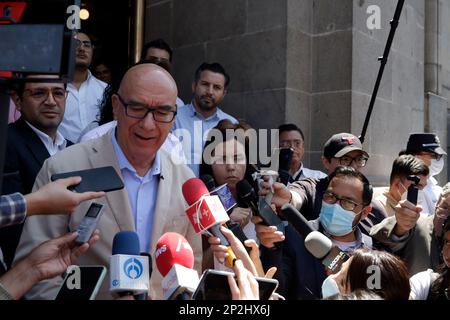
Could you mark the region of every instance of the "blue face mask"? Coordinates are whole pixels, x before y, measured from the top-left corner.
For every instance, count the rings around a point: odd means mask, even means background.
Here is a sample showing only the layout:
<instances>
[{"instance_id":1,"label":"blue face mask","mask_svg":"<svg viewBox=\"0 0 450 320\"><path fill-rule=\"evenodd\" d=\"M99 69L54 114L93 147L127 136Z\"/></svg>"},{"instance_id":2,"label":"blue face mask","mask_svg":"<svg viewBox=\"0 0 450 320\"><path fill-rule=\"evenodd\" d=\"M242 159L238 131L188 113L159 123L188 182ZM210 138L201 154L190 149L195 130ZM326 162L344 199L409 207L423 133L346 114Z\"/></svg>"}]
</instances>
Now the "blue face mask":
<instances>
[{"instance_id":1,"label":"blue face mask","mask_svg":"<svg viewBox=\"0 0 450 320\"><path fill-rule=\"evenodd\" d=\"M325 299L332 296L340 293L339 287L338 286L335 280L329 276L324 280L321 287L322 291L322 298Z\"/></svg>"},{"instance_id":2,"label":"blue face mask","mask_svg":"<svg viewBox=\"0 0 450 320\"><path fill-rule=\"evenodd\" d=\"M322 204L321 211L319 216L320 222L326 231L330 234L334 236L343 236L348 234L352 232L354 228L353 226L353 222L355 218L355 214L351 211L344 210L338 203L333 204L329 204L323 201Z\"/></svg>"}]
</instances>

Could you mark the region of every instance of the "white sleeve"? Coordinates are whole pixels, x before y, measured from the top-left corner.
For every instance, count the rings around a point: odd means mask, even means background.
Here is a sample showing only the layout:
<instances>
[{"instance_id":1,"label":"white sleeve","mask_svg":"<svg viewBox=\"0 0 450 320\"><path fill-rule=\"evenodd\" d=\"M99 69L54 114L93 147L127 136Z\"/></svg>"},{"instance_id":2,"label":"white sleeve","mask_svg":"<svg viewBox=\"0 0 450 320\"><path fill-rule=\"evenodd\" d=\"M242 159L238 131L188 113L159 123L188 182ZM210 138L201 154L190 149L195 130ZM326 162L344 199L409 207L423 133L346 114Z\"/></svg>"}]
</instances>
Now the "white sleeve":
<instances>
[{"instance_id":1,"label":"white sleeve","mask_svg":"<svg viewBox=\"0 0 450 320\"><path fill-rule=\"evenodd\" d=\"M426 300L429 293L432 281L432 276L433 272L432 268L414 275L410 278L410 284L411 288L410 299L413 300Z\"/></svg>"}]
</instances>

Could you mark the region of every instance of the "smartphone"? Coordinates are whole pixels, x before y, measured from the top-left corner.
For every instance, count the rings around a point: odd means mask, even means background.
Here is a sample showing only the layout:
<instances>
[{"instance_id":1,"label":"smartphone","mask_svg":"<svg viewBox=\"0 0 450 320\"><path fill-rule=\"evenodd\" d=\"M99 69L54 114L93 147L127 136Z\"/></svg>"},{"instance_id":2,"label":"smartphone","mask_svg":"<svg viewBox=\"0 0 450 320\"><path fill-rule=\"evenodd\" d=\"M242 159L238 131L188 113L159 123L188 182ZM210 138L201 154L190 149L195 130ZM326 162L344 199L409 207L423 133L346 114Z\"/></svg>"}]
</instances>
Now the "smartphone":
<instances>
[{"instance_id":1,"label":"smartphone","mask_svg":"<svg viewBox=\"0 0 450 320\"><path fill-rule=\"evenodd\" d=\"M69 267L61 287L55 299L60 301L69 300L94 300L101 286L106 275L107 270L105 266L96 265L84 266L78 266L74 265Z\"/></svg>"},{"instance_id":2,"label":"smartphone","mask_svg":"<svg viewBox=\"0 0 450 320\"><path fill-rule=\"evenodd\" d=\"M51 180L54 181L58 179L66 178L76 176L81 176L82 180L78 185L74 185L69 187L68 189L79 193L90 191L103 191L107 192L112 191L123 189L124 185L122 180L117 173L115 169L111 166L106 166L108 167L103 167L91 169L76 171L54 174L51 176Z\"/></svg>"},{"instance_id":3,"label":"smartphone","mask_svg":"<svg viewBox=\"0 0 450 320\"><path fill-rule=\"evenodd\" d=\"M200 280L200 282L196 290L193 295L193 300L231 300L232 298L230 289L227 277L229 274L235 276L233 272L222 271L211 269L207 269L203 274ZM259 277L255 277L258 283L260 300L268 300L271 296L278 286L278 280L274 279L268 279Z\"/></svg>"},{"instance_id":4,"label":"smartphone","mask_svg":"<svg viewBox=\"0 0 450 320\"><path fill-rule=\"evenodd\" d=\"M88 241L93 233L102 214L103 205L95 202L92 202L85 216L80 224L77 229L78 235L75 241L78 245L81 245Z\"/></svg>"},{"instance_id":5,"label":"smartphone","mask_svg":"<svg viewBox=\"0 0 450 320\"><path fill-rule=\"evenodd\" d=\"M412 181L411 185L408 187L407 196L407 200L412 203L412 204L417 205L418 197L418 190L419 192L418 185L419 181L420 183L420 178L416 176L412 175L411 175L406 178L411 181Z\"/></svg>"}]
</instances>

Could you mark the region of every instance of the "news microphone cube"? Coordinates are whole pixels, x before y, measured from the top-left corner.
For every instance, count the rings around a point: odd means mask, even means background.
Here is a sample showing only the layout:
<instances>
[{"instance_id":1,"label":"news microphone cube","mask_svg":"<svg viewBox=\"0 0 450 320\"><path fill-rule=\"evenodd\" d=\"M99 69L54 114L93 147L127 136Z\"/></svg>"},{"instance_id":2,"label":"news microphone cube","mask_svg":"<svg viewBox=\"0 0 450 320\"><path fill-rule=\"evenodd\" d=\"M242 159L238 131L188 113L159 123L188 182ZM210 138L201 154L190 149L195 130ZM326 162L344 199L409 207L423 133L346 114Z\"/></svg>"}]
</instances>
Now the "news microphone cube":
<instances>
[{"instance_id":1,"label":"news microphone cube","mask_svg":"<svg viewBox=\"0 0 450 320\"><path fill-rule=\"evenodd\" d=\"M210 227L219 223L221 224L227 222L229 218L218 196L207 196L203 197L199 200L186 209L186 213L196 233L199 233L210 228Z\"/></svg>"},{"instance_id":2,"label":"news microphone cube","mask_svg":"<svg viewBox=\"0 0 450 320\"><path fill-rule=\"evenodd\" d=\"M130 291L134 294L138 294L147 292L149 288L149 260L147 256L126 255L118 254L110 256L110 292L119 292Z\"/></svg>"},{"instance_id":3,"label":"news microphone cube","mask_svg":"<svg viewBox=\"0 0 450 320\"><path fill-rule=\"evenodd\" d=\"M195 291L199 283L199 277L197 271L193 269L187 268L181 265L175 264L168 273L163 279L161 283L163 291L164 300L168 300L174 297L183 292L188 291L192 293Z\"/></svg>"}]
</instances>

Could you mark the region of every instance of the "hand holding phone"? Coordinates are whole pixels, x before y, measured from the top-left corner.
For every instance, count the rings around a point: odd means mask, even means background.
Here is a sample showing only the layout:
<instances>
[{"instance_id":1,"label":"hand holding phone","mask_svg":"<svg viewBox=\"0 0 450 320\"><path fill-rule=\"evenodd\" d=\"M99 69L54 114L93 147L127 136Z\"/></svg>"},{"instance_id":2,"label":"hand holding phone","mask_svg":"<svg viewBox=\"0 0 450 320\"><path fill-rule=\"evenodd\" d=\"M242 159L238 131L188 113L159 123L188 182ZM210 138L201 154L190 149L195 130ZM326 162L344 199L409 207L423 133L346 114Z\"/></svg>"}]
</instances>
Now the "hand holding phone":
<instances>
[{"instance_id":1,"label":"hand holding phone","mask_svg":"<svg viewBox=\"0 0 450 320\"><path fill-rule=\"evenodd\" d=\"M60 301L71 300L94 300L103 281L106 275L106 267L97 265L81 266L72 265L68 269L62 285L55 299Z\"/></svg>"},{"instance_id":2,"label":"hand holding phone","mask_svg":"<svg viewBox=\"0 0 450 320\"><path fill-rule=\"evenodd\" d=\"M90 191L103 191L107 192L112 191L123 189L124 185L122 180L117 173L115 169L111 166L106 166L108 167L103 167L84 170L76 171L54 174L51 176L51 180L54 181L58 179L76 176L80 176L82 178L81 182L77 185L71 186L67 189L80 193Z\"/></svg>"},{"instance_id":3,"label":"hand holding phone","mask_svg":"<svg viewBox=\"0 0 450 320\"><path fill-rule=\"evenodd\" d=\"M407 196L407 200L412 203L412 204L417 205L418 193L418 183L420 182L420 178L419 177L414 175L411 175L406 178L411 181L412 181L411 185L408 187Z\"/></svg>"},{"instance_id":4,"label":"hand holding phone","mask_svg":"<svg viewBox=\"0 0 450 320\"><path fill-rule=\"evenodd\" d=\"M82 245L89 240L96 228L98 222L102 214L103 205L98 203L92 202L85 216L80 224L77 229L78 235L75 241L78 245Z\"/></svg>"}]
</instances>

